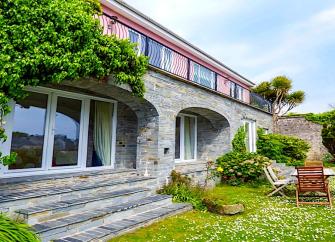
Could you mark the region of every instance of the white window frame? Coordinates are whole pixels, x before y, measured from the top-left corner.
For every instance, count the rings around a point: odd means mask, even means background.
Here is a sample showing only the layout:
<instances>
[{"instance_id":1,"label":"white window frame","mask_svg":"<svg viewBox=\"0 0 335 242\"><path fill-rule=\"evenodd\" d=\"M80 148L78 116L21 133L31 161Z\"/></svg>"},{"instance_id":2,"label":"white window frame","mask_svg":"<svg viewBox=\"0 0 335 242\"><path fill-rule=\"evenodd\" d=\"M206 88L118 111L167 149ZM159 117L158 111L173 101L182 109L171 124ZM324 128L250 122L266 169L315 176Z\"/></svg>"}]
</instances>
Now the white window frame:
<instances>
[{"instance_id":1,"label":"white window frame","mask_svg":"<svg viewBox=\"0 0 335 242\"><path fill-rule=\"evenodd\" d=\"M4 177L8 177L43 174L58 173L62 173L87 170L113 169L115 165L116 136L117 120L117 101L109 99L92 96L84 94L74 93L61 90L43 87L35 87L31 88L29 87L25 90L48 95L48 100L45 125L43 150L42 157L42 167L40 168L19 169L9 170L7 166L1 165L0 174ZM80 125L80 129L78 153L78 160L77 165L73 166L52 167L52 161L54 137L55 113L57 105L57 97L62 97L81 100L82 101ZM112 132L111 157L111 166L90 167L86 167L88 135L89 120L90 112L90 106L91 100L101 101L111 103L113 103ZM0 144L0 148L4 155L10 154L12 135L15 106L15 102L11 100L10 105L12 112L5 116L5 126L7 138L6 142Z\"/></svg>"},{"instance_id":2,"label":"white window frame","mask_svg":"<svg viewBox=\"0 0 335 242\"><path fill-rule=\"evenodd\" d=\"M256 142L256 121L248 119L244 119L243 122L244 129L247 122L249 124L248 137L249 138L247 142L248 147L247 147L249 152L255 152L257 151Z\"/></svg>"},{"instance_id":3,"label":"white window frame","mask_svg":"<svg viewBox=\"0 0 335 242\"><path fill-rule=\"evenodd\" d=\"M197 159L197 116L188 114L180 113L182 114L178 114L177 117L180 117L180 158L175 158L175 162L177 163L188 162L196 161ZM185 117L191 117L195 119L194 132L194 136L195 140L194 145L194 159L190 159L186 160L184 158L184 138L185 134L184 133L185 121Z\"/></svg>"}]
</instances>

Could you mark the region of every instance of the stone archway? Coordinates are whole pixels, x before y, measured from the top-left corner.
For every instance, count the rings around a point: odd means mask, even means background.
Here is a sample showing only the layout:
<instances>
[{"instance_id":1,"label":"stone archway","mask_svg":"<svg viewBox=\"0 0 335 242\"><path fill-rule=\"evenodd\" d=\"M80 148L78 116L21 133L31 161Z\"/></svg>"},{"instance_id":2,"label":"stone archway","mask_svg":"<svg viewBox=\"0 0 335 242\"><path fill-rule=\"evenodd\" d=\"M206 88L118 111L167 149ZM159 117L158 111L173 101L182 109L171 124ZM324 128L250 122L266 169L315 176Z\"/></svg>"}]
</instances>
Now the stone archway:
<instances>
[{"instance_id":1,"label":"stone archway","mask_svg":"<svg viewBox=\"0 0 335 242\"><path fill-rule=\"evenodd\" d=\"M134 96L127 87L113 85L106 83L100 83L89 79L70 82L65 82L62 86L69 90L73 89L75 91L93 95L100 95L101 97L108 98L118 101L118 115L121 119L117 122L119 126L121 122L128 122L128 124L124 123L117 129L116 152L116 156L119 150L120 157L116 157L116 161L117 168L136 168L140 173L144 173L149 163L157 163L158 158L158 141L159 115L157 110L154 105L145 99Z\"/></svg>"},{"instance_id":2,"label":"stone archway","mask_svg":"<svg viewBox=\"0 0 335 242\"><path fill-rule=\"evenodd\" d=\"M214 160L220 155L229 151L231 146L230 143L230 125L227 119L222 115L212 110L204 108L195 107L192 107L181 110L179 113L194 114L197 118L197 161L204 162L210 160Z\"/></svg>"}]
</instances>

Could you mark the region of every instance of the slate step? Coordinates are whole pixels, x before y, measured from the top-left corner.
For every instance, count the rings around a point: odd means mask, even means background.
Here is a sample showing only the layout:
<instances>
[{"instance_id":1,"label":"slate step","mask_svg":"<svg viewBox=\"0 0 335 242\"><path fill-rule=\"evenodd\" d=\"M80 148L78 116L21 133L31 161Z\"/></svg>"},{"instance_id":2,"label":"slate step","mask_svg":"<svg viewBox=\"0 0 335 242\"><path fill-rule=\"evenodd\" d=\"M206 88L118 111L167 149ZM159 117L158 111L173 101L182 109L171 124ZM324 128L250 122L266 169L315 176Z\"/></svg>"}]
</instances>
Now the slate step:
<instances>
[{"instance_id":1,"label":"slate step","mask_svg":"<svg viewBox=\"0 0 335 242\"><path fill-rule=\"evenodd\" d=\"M20 215L25 221L32 225L41 222L56 218L65 216L83 211L87 211L90 209L99 207L102 204L118 204L127 202L146 197L150 194L150 190L146 188L132 188L126 189L113 191L109 192L102 192L97 195L95 194L90 194L82 196L78 198L71 198L66 200L46 203L17 210L16 213Z\"/></svg>"},{"instance_id":2,"label":"slate step","mask_svg":"<svg viewBox=\"0 0 335 242\"><path fill-rule=\"evenodd\" d=\"M117 205L110 205L102 206L96 209L91 209L85 212L78 213L73 215L67 216L60 218L51 220L33 225L33 227L36 231L41 237L43 241L48 241L62 237L71 234L80 232L88 228L90 228L104 224L109 223L113 221L120 220L139 213L147 211L151 209L156 206L164 206L172 204L171 196L167 195L153 195L144 198L133 201L128 202Z\"/></svg>"},{"instance_id":3,"label":"slate step","mask_svg":"<svg viewBox=\"0 0 335 242\"><path fill-rule=\"evenodd\" d=\"M82 232L78 233L58 239L54 240L54 242L78 242L101 241L107 241L107 240L125 233L132 231L145 225L148 225L161 219L187 211L192 210L192 206L189 204L178 203L164 206L136 215L132 216L128 218L101 225L93 228L88 229Z\"/></svg>"},{"instance_id":4,"label":"slate step","mask_svg":"<svg viewBox=\"0 0 335 242\"><path fill-rule=\"evenodd\" d=\"M30 187L26 189L17 189L13 188L12 190L0 191L0 211L7 212L12 212L19 209L37 205L43 203L66 200L69 199L77 198L86 194L91 194L95 193L98 194L102 192L110 191L132 187L139 187L153 188L157 185L157 181L155 177L143 177L137 176L135 177L126 177L117 179L113 179L110 177L99 179L77 179L72 183L65 182L56 186L36 187Z\"/></svg>"},{"instance_id":5,"label":"slate step","mask_svg":"<svg viewBox=\"0 0 335 242\"><path fill-rule=\"evenodd\" d=\"M11 187L12 185L19 186L23 185L24 187L28 184L34 184L39 183L44 184L50 181L55 181L59 180L63 181L68 180L79 177L91 177L104 176L123 177L136 176L138 172L136 169L118 168L119 169L109 168L102 169L96 170L91 170L61 173L54 174L32 175L28 176L8 177L1 178L0 181L1 190L4 188Z\"/></svg>"}]
</instances>

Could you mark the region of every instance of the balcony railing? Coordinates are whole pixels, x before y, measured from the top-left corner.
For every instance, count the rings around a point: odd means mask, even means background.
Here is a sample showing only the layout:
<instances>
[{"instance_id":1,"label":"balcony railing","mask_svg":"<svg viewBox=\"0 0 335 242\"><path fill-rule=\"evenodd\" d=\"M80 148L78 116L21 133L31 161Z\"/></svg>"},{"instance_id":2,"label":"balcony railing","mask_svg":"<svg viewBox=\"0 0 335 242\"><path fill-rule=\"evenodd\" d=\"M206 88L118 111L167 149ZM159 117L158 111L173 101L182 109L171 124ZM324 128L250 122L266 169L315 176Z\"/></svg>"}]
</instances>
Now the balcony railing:
<instances>
[{"instance_id":1,"label":"balcony railing","mask_svg":"<svg viewBox=\"0 0 335 242\"><path fill-rule=\"evenodd\" d=\"M132 42L137 44L136 50L138 54L143 54L149 57L149 63L150 65L163 70L177 76L205 87L238 100L262 109L267 112L271 112L271 104L262 97L252 93L238 84L224 77L202 65L178 52L145 35L129 26L106 14L104 14L98 17L103 27L104 34L111 35L113 34L122 39L128 38Z\"/></svg>"},{"instance_id":2,"label":"balcony railing","mask_svg":"<svg viewBox=\"0 0 335 242\"><path fill-rule=\"evenodd\" d=\"M251 92L250 95L250 104L253 106L269 112L272 113L272 106L270 102L265 99L261 96L255 93Z\"/></svg>"}]
</instances>

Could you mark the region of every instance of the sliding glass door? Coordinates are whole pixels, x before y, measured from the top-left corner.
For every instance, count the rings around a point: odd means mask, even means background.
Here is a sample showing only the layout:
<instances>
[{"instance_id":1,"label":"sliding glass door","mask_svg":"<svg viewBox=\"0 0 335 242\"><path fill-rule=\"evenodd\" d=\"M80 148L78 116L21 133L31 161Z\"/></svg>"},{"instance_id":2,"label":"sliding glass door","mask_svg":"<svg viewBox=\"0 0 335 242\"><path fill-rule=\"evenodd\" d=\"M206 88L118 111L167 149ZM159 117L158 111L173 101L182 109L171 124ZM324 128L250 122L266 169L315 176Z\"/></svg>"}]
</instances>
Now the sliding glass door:
<instances>
[{"instance_id":1,"label":"sliding glass door","mask_svg":"<svg viewBox=\"0 0 335 242\"><path fill-rule=\"evenodd\" d=\"M45 141L46 123L48 100L48 95L45 94L31 93L28 97L23 100L16 103L13 109L14 115L14 119L12 123L11 151L16 153L17 155L16 163L9 166L9 170L21 169L42 169L45 152Z\"/></svg>"},{"instance_id":2,"label":"sliding glass door","mask_svg":"<svg viewBox=\"0 0 335 242\"><path fill-rule=\"evenodd\" d=\"M52 163L52 167L67 166L78 166L78 159L79 143L80 135L82 102L81 100L69 98L58 96L56 104L56 111L57 112L53 113L54 117L54 127L52 131L53 139L53 148Z\"/></svg>"},{"instance_id":3,"label":"sliding glass door","mask_svg":"<svg viewBox=\"0 0 335 242\"><path fill-rule=\"evenodd\" d=\"M5 129L8 131L8 141L3 149L5 154L12 152L17 153L17 159L15 163L5 168L5 172L14 172L49 171L63 169L68 169L105 166L113 168L115 149L116 117L114 113L117 107L116 102L99 98L78 94L60 91L47 88L36 88L29 92L29 96L23 100L12 105L13 111L8 117L7 123L11 125Z\"/></svg>"}]
</instances>

